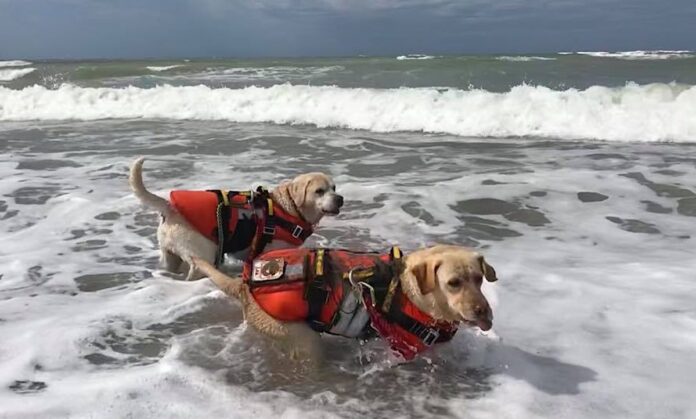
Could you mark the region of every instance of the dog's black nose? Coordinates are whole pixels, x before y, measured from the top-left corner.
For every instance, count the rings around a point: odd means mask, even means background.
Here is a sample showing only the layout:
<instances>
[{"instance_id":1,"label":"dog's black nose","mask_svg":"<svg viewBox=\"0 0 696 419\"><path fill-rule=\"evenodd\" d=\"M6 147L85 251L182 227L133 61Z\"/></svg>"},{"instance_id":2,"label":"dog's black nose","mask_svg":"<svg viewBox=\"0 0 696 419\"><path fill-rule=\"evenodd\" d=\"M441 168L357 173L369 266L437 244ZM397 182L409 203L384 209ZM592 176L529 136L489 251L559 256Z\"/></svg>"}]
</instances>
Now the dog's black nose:
<instances>
[{"instance_id":1,"label":"dog's black nose","mask_svg":"<svg viewBox=\"0 0 696 419\"><path fill-rule=\"evenodd\" d=\"M474 307L474 310L473 310L477 317L482 318L490 318L491 314L490 309L488 305L478 304Z\"/></svg>"},{"instance_id":2,"label":"dog's black nose","mask_svg":"<svg viewBox=\"0 0 696 419\"><path fill-rule=\"evenodd\" d=\"M336 198L337 205L340 207L342 207L344 203L344 199L343 196L339 195L337 195Z\"/></svg>"}]
</instances>

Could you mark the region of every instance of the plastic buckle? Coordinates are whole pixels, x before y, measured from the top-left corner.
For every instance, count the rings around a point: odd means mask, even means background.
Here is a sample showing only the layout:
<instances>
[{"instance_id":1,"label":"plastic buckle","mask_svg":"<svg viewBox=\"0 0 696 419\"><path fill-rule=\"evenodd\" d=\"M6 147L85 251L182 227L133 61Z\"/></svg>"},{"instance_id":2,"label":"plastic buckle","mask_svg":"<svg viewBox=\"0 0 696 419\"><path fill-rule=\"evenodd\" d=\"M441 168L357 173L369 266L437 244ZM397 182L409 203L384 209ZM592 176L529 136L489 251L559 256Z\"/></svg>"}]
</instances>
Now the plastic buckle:
<instances>
[{"instance_id":1,"label":"plastic buckle","mask_svg":"<svg viewBox=\"0 0 696 419\"><path fill-rule=\"evenodd\" d=\"M263 234L266 235L274 236L275 234L275 227L264 226L263 230Z\"/></svg>"},{"instance_id":2,"label":"plastic buckle","mask_svg":"<svg viewBox=\"0 0 696 419\"><path fill-rule=\"evenodd\" d=\"M423 342L426 346L431 346L436 342L440 335L438 331L434 329L427 329L427 332L423 339L422 338Z\"/></svg>"},{"instance_id":3,"label":"plastic buckle","mask_svg":"<svg viewBox=\"0 0 696 419\"><path fill-rule=\"evenodd\" d=\"M297 225L296 225L293 230L291 234L293 238L299 238L303 232L304 230L301 226Z\"/></svg>"}]
</instances>

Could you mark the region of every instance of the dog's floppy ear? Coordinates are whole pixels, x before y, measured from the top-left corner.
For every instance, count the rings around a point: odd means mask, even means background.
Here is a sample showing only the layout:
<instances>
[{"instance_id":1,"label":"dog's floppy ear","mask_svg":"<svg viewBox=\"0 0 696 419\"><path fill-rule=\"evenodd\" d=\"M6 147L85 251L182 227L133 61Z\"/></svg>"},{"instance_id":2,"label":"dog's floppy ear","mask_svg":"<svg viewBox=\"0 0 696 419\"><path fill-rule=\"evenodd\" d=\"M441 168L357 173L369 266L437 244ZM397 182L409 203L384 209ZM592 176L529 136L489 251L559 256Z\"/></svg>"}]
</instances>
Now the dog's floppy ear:
<instances>
[{"instance_id":1,"label":"dog's floppy ear","mask_svg":"<svg viewBox=\"0 0 696 419\"><path fill-rule=\"evenodd\" d=\"M421 294L425 295L434 291L436 286L437 276L437 270L440 268L441 260L431 261L426 260L412 267L411 271L416 278Z\"/></svg>"},{"instance_id":2,"label":"dog's floppy ear","mask_svg":"<svg viewBox=\"0 0 696 419\"><path fill-rule=\"evenodd\" d=\"M289 182L288 186L291 198L295 203L298 208L302 207L306 201L306 195L311 183L311 177L305 176L301 176L296 178Z\"/></svg>"},{"instance_id":3,"label":"dog's floppy ear","mask_svg":"<svg viewBox=\"0 0 696 419\"><path fill-rule=\"evenodd\" d=\"M483 255L479 255L478 258L481 268L482 272L484 276L488 282L494 282L498 280L497 275L495 270L492 266L487 263Z\"/></svg>"}]
</instances>

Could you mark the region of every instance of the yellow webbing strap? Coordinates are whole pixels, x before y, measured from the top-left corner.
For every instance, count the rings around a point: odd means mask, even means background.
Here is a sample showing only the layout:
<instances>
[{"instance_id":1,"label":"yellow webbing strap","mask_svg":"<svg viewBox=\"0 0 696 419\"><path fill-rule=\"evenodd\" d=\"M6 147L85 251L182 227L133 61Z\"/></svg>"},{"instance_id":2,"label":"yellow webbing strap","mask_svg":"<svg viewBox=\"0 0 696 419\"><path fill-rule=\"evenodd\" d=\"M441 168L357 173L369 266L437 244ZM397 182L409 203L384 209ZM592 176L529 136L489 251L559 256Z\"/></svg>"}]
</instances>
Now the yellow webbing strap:
<instances>
[{"instance_id":1,"label":"yellow webbing strap","mask_svg":"<svg viewBox=\"0 0 696 419\"><path fill-rule=\"evenodd\" d=\"M325 253L324 249L319 249L316 251L315 262L315 276L322 276L324 273L324 263L323 265L324 253Z\"/></svg>"},{"instance_id":2,"label":"yellow webbing strap","mask_svg":"<svg viewBox=\"0 0 696 419\"><path fill-rule=\"evenodd\" d=\"M394 295L400 280L396 271L395 270L395 275L390 282L386 296L382 306L382 310L384 313L388 313L391 307ZM391 255L393 260L400 260L402 257L402 253L399 247L395 246L391 250Z\"/></svg>"},{"instance_id":3,"label":"yellow webbing strap","mask_svg":"<svg viewBox=\"0 0 696 419\"><path fill-rule=\"evenodd\" d=\"M229 206L230 204L228 194L229 193L228 190L220 189L220 193L224 204L225 206Z\"/></svg>"},{"instance_id":4,"label":"yellow webbing strap","mask_svg":"<svg viewBox=\"0 0 696 419\"><path fill-rule=\"evenodd\" d=\"M274 210L273 203L272 199L268 198L267 200L268 204L268 214L269 216L273 216L274 214Z\"/></svg>"},{"instance_id":5,"label":"yellow webbing strap","mask_svg":"<svg viewBox=\"0 0 696 419\"><path fill-rule=\"evenodd\" d=\"M342 278L345 279L350 279L351 275L352 272L352 275L353 279L362 280L368 279L374 275L374 269L368 268L369 269L364 269L358 270L354 269L349 272L343 273Z\"/></svg>"}]
</instances>

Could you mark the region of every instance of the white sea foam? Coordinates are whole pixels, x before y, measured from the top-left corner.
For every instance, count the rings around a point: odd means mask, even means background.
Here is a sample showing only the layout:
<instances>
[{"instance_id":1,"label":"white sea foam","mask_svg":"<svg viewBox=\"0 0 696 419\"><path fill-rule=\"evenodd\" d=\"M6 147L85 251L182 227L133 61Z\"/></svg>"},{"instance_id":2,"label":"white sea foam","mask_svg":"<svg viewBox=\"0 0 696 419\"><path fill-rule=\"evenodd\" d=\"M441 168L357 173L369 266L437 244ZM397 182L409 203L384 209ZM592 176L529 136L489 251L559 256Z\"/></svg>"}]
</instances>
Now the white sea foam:
<instances>
[{"instance_id":1,"label":"white sea foam","mask_svg":"<svg viewBox=\"0 0 696 419\"><path fill-rule=\"evenodd\" d=\"M653 181L693 189L696 168L685 154L686 146L598 144L554 147L548 144L471 146L401 134L368 136L271 126L230 131L226 124L156 124L109 121L95 124L33 123L0 124L0 139L13 138L12 149L0 151L0 275L0 406L5 417L137 417L323 418L342 417L465 417L473 419L600 418L694 418L696 409L691 393L696 385L696 316L694 304L693 218L675 212L680 197L651 189L624 174L639 171ZM342 217L323 220L316 233L329 236L336 247L354 243L385 249L388 242L402 244L407 253L428 240L468 239L472 231L506 230L518 234L482 241L484 254L498 272L495 332L501 339L461 333L414 363L390 368L364 360L365 348L347 340L322 338L327 361L316 373L299 371L266 340L244 325L238 305L225 299L208 280L189 282L173 280L155 268L157 216L134 198L126 183L127 164L135 153L161 154L147 162L145 176L148 186L160 194L170 187L247 186L253 180L269 184L298 170L319 168L335 173L339 189L352 203ZM523 213L543 212L549 223L530 225L512 214L467 214L455 209L458 201L492 197ZM606 216L617 216L653 224L661 233L649 234L624 230ZM593 191L607 195L604 201L580 202L578 191ZM667 211L647 212L645 202L660 203ZM62 164L41 171L39 158ZM111 282L99 288L100 277L84 278L87 274L111 277ZM230 161L244 163L244 170L230 172ZM31 135L46 132L46 144ZM41 205L42 193L51 197Z\"/></svg>"},{"instance_id":2,"label":"white sea foam","mask_svg":"<svg viewBox=\"0 0 696 419\"><path fill-rule=\"evenodd\" d=\"M183 66L179 64L179 65L159 66L147 66L146 68L151 71L156 72L160 72L169 70Z\"/></svg>"},{"instance_id":3,"label":"white sea foam","mask_svg":"<svg viewBox=\"0 0 696 419\"><path fill-rule=\"evenodd\" d=\"M620 88L596 86L583 90L556 91L545 87L520 85L505 93L494 93L483 90L451 90L443 91L427 88L378 89L299 86L284 84L266 88L258 87L234 89L199 86L182 87L164 86L149 89L135 88L86 88L64 85L55 90L34 86L18 90L0 87L0 120L91 120L117 118L146 118L210 120L226 120L240 122L269 122L283 124L311 124L321 127L337 127L368 130L379 132L414 131L481 137L550 137L566 139L591 139L625 141L696 141L696 86L659 84L643 85L630 84Z\"/></svg>"},{"instance_id":4,"label":"white sea foam","mask_svg":"<svg viewBox=\"0 0 696 419\"><path fill-rule=\"evenodd\" d=\"M672 59L691 58L695 56L693 51L685 50L648 50L646 51L640 50L634 51L620 51L614 52L594 51L589 51L577 52L577 54L603 58L612 58L628 60L659 60Z\"/></svg>"},{"instance_id":5,"label":"white sea foam","mask_svg":"<svg viewBox=\"0 0 696 419\"><path fill-rule=\"evenodd\" d=\"M537 61L551 61L556 59L552 57L532 56L500 56L495 59L502 61L522 62Z\"/></svg>"},{"instance_id":6,"label":"white sea foam","mask_svg":"<svg viewBox=\"0 0 696 419\"><path fill-rule=\"evenodd\" d=\"M436 58L435 56L426 55L420 54L407 54L409 55L405 55L397 56L396 59L399 60L428 60Z\"/></svg>"},{"instance_id":7,"label":"white sea foam","mask_svg":"<svg viewBox=\"0 0 696 419\"><path fill-rule=\"evenodd\" d=\"M34 68L23 68L19 69L6 69L0 70L0 82L5 81L10 81L15 80L33 72L37 69Z\"/></svg>"},{"instance_id":8,"label":"white sea foam","mask_svg":"<svg viewBox=\"0 0 696 419\"><path fill-rule=\"evenodd\" d=\"M204 74L210 78L215 79L216 77L231 80L274 80L276 81L300 79L321 76L327 73L344 70L344 66L308 66L304 67L288 66L272 66L268 67L242 67L230 68L220 71L211 71Z\"/></svg>"},{"instance_id":9,"label":"white sea foam","mask_svg":"<svg viewBox=\"0 0 696 419\"><path fill-rule=\"evenodd\" d=\"M33 63L27 61L21 60L10 60L6 61L0 61L0 68L5 67L18 67L30 65Z\"/></svg>"},{"instance_id":10,"label":"white sea foam","mask_svg":"<svg viewBox=\"0 0 696 419\"><path fill-rule=\"evenodd\" d=\"M201 72L182 74L168 74L161 71L157 72L162 74L152 75L165 83L171 82L172 83L184 81L188 83L230 82L235 83L252 83L265 82L272 83L295 82L310 80L318 77L322 77L329 73L343 70L344 66L308 66L304 67L290 66L270 66L268 67L242 67L219 69L211 68ZM129 78L119 77L113 80L122 83Z\"/></svg>"}]
</instances>

